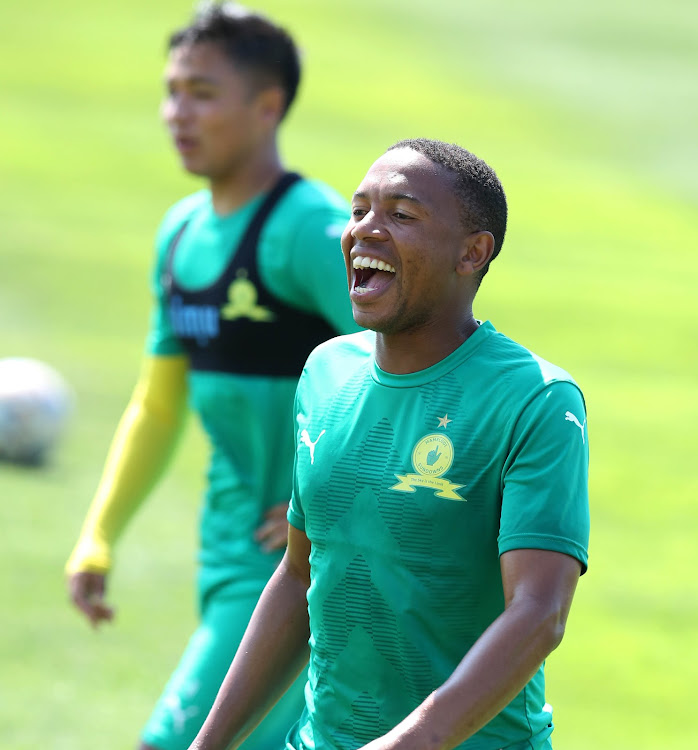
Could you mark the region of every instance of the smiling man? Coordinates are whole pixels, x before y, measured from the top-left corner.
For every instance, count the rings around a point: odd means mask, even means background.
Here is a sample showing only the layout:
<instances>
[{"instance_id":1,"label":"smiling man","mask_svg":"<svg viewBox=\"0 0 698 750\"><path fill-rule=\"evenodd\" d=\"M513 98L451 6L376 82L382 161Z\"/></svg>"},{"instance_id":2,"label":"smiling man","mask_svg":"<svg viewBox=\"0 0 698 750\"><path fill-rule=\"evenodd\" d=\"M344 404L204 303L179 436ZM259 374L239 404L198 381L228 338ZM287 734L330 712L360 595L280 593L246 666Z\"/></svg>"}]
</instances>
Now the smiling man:
<instances>
[{"instance_id":1,"label":"smiling man","mask_svg":"<svg viewBox=\"0 0 698 750\"><path fill-rule=\"evenodd\" d=\"M208 484L202 509L198 582L201 620L142 734L141 750L181 750L188 747L208 713L262 589L279 562L287 539L287 511L294 457L292 416L295 388L305 360L315 345L339 333L357 330L351 312L340 253L340 235L349 214L346 202L327 186L285 171L277 147L277 129L295 98L300 76L299 54L290 35L269 20L233 4L205 6L190 25L171 36L165 75L166 94L161 111L184 169L206 180L206 188L174 204L159 227L153 283L155 302L143 373L117 432L97 492L67 567L71 598L94 626L112 618L113 611L104 598L115 545L127 522L159 478L176 442L188 399L201 421L211 446ZM304 702L300 680L248 742L249 750L271 750L279 746Z\"/></svg>"},{"instance_id":2,"label":"smiling man","mask_svg":"<svg viewBox=\"0 0 698 750\"><path fill-rule=\"evenodd\" d=\"M425 750L460 747L472 750L537 750L551 747L552 709L545 701L543 662L561 641L578 578L586 569L589 524L587 486L588 454L584 398L570 376L474 317L472 305L480 284L505 239L507 208L503 188L490 166L457 145L420 139L398 142L373 164L356 192L342 242L355 321L372 331L341 337L317 347L306 364L296 395L297 448L287 553L264 592L223 686L193 748L216 750L237 746L309 658L305 709L287 736L286 750Z\"/></svg>"}]
</instances>

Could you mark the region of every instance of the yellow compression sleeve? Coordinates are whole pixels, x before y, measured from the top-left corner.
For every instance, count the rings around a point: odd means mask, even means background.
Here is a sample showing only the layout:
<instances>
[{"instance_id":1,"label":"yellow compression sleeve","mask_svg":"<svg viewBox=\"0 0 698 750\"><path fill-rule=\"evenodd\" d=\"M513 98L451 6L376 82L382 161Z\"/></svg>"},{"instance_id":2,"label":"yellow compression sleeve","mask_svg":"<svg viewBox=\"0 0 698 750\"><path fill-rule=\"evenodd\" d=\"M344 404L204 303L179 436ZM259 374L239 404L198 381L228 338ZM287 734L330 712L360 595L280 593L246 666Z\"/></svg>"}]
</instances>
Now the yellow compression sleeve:
<instances>
[{"instance_id":1,"label":"yellow compression sleeve","mask_svg":"<svg viewBox=\"0 0 698 750\"><path fill-rule=\"evenodd\" d=\"M112 547L130 518L160 477L175 447L186 410L188 358L184 356L152 356L145 359L143 368L131 399L118 426L108 453L101 479L85 520L77 543L66 565L66 573L84 572L107 573L111 567Z\"/></svg>"}]
</instances>

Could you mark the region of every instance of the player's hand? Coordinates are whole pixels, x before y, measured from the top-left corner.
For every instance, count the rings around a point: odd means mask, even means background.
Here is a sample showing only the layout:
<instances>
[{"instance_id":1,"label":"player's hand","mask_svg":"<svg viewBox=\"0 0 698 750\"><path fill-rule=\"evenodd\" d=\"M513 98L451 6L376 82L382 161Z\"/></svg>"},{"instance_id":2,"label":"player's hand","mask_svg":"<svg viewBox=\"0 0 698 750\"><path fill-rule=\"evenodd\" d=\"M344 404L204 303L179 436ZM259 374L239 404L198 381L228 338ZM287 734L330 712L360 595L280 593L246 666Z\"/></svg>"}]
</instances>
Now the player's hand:
<instances>
[{"instance_id":1,"label":"player's hand","mask_svg":"<svg viewBox=\"0 0 698 750\"><path fill-rule=\"evenodd\" d=\"M286 546L288 537L288 524L286 515L288 508L288 503L281 503L271 507L266 513L264 522L258 528L255 533L255 539L261 546L263 550L270 552L274 550L281 549Z\"/></svg>"},{"instance_id":2,"label":"player's hand","mask_svg":"<svg viewBox=\"0 0 698 750\"><path fill-rule=\"evenodd\" d=\"M89 572L78 572L69 576L68 583L70 598L77 608L81 610L95 629L103 621L111 621L114 616L114 609L104 601L106 586L106 578L104 574Z\"/></svg>"}]
</instances>

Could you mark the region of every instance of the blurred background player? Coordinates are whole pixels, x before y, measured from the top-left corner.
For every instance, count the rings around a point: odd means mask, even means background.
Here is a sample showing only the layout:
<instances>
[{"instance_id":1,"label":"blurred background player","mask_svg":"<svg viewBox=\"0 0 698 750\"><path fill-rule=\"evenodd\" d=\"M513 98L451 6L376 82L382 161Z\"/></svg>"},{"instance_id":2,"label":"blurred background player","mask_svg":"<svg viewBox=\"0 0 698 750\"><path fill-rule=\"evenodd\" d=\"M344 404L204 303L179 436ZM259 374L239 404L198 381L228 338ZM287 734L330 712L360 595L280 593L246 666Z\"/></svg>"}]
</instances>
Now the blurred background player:
<instances>
[{"instance_id":1,"label":"blurred background player","mask_svg":"<svg viewBox=\"0 0 698 750\"><path fill-rule=\"evenodd\" d=\"M141 749L178 750L189 745L207 714L264 585L279 562L287 537L286 508L290 495L294 449L292 411L295 388L306 357L316 345L340 332L355 331L338 240L349 213L346 203L329 187L284 171L277 148L277 129L294 99L300 76L298 51L288 34L272 22L232 3L203 6L190 25L170 37L163 116L186 171L206 178L209 187L180 201L168 211L159 229L153 286L156 300L142 373L111 445L102 478L67 567L71 599L95 627L114 616L104 597L114 542L167 465L184 417L188 397L211 442L211 457L201 523L198 588L201 620L143 732ZM250 750L279 747L303 704L301 680L248 741Z\"/></svg>"}]
</instances>

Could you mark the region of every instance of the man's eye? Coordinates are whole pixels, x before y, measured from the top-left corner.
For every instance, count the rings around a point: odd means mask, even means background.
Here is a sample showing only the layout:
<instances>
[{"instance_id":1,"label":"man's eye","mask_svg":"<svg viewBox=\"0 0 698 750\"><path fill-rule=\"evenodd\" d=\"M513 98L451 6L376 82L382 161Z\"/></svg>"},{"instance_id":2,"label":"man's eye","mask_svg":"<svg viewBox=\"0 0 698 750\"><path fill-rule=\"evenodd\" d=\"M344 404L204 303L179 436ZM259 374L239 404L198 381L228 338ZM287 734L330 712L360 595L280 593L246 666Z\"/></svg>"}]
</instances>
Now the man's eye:
<instances>
[{"instance_id":1,"label":"man's eye","mask_svg":"<svg viewBox=\"0 0 698 750\"><path fill-rule=\"evenodd\" d=\"M401 212L395 212L394 215L397 219L403 220L404 219L408 220L414 218L410 216Z\"/></svg>"},{"instance_id":2,"label":"man's eye","mask_svg":"<svg viewBox=\"0 0 698 750\"><path fill-rule=\"evenodd\" d=\"M365 209L361 208L353 208L352 211L352 216L353 216L357 218L363 217L367 212Z\"/></svg>"}]
</instances>

